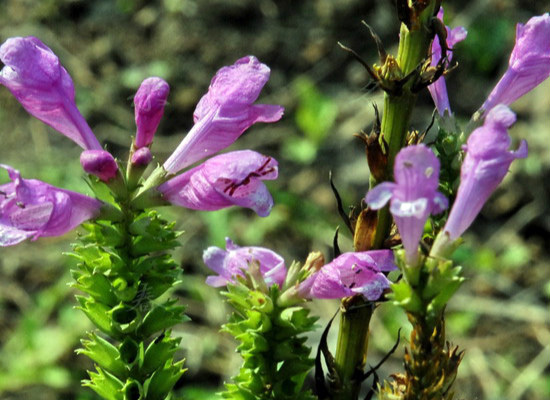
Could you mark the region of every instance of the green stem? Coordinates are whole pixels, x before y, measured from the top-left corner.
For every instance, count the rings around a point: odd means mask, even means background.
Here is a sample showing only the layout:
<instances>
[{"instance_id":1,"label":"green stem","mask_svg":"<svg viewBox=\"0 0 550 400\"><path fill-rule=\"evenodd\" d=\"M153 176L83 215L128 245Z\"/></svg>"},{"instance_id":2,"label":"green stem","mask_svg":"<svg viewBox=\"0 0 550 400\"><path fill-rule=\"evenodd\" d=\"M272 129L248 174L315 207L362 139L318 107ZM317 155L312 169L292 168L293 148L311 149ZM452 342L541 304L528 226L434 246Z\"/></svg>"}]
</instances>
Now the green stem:
<instances>
[{"instance_id":1,"label":"green stem","mask_svg":"<svg viewBox=\"0 0 550 400\"><path fill-rule=\"evenodd\" d=\"M368 337L368 328L373 309L372 304L368 305L366 301L362 300L364 307L348 307L345 300L341 303L343 309L338 340L337 350L335 356L337 370L340 380L339 384L333 385L336 389L332 399L353 400L358 398L361 381L357 379L359 371L363 370L366 360ZM412 84L420 77L412 76L403 86L399 93L386 93L384 100L384 109L381 125L381 140L387 144L387 164L383 180L392 180L394 160L397 154L406 144L411 115L416 102L417 94L411 91ZM405 24L401 25L400 40L397 61L402 78L414 72L429 55L429 48L433 34L428 24L434 13L435 8L441 2L433 1L417 17L417 25L409 30ZM388 206L379 211L375 234L372 249L379 249L384 247L384 242L390 231L392 220ZM371 175L370 188L375 187L379 183ZM351 302L358 302L357 298L352 298ZM358 251L370 249L354 249Z\"/></svg>"},{"instance_id":2,"label":"green stem","mask_svg":"<svg viewBox=\"0 0 550 400\"><path fill-rule=\"evenodd\" d=\"M364 369L366 361L366 356L368 345L368 330L370 319L374 310L373 303L364 300L362 296L356 296L342 301L341 311L341 315L335 360L335 367L342 385L332 394L332 399L337 400L346 400L358 398Z\"/></svg>"}]
</instances>

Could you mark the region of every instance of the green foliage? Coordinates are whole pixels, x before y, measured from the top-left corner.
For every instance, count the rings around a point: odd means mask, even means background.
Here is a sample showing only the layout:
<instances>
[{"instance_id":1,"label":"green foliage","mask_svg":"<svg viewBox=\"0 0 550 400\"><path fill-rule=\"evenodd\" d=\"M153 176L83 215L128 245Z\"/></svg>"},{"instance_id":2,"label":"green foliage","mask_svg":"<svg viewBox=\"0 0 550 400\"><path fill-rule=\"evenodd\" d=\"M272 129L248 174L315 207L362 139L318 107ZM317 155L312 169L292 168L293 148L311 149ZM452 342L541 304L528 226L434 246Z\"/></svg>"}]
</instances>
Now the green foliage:
<instances>
[{"instance_id":1,"label":"green foliage","mask_svg":"<svg viewBox=\"0 0 550 400\"><path fill-rule=\"evenodd\" d=\"M296 79L293 84L293 88L297 95L298 99L298 104L295 114L295 120L298 127L305 136L302 138L292 138L284 144L284 152L293 160L303 163L309 163L315 158L318 148L332 128L338 114L338 108L335 102L331 98L326 96L317 88L312 80L304 76Z\"/></svg>"},{"instance_id":2,"label":"green foliage","mask_svg":"<svg viewBox=\"0 0 550 400\"><path fill-rule=\"evenodd\" d=\"M89 372L90 379L83 383L105 399L114 400L165 400L170 393L174 385L184 372L183 361L175 362L174 358L180 339L170 337L170 328L187 320L182 306L169 299L159 303L152 302L176 284L179 274L179 267L170 256L161 252L175 248L179 233L173 230L173 225L160 218L156 212L150 211L133 215L129 214L121 222L103 221L85 225L88 234L80 238L71 255L78 261L77 267L72 273L75 280L73 285L88 296L77 296L79 307L102 333L109 337L104 338L93 332L82 342L83 348L77 352L86 355L96 363L96 372Z\"/></svg>"},{"instance_id":3,"label":"green foliage","mask_svg":"<svg viewBox=\"0 0 550 400\"><path fill-rule=\"evenodd\" d=\"M235 309L229 323L223 326L223 331L228 332L240 342L237 349L244 361L239 373L233 378L233 383L226 384L226 391L222 394L224 398L246 400L258 399L297 400L315 399L310 390L302 391L303 381L314 364L310 356L310 348L306 346L304 334L313 330L316 318L308 316L310 311L300 306L284 307L277 304L280 293L278 286L273 284L268 293L250 289L241 282L228 285L228 290L224 295Z\"/></svg>"}]
</instances>

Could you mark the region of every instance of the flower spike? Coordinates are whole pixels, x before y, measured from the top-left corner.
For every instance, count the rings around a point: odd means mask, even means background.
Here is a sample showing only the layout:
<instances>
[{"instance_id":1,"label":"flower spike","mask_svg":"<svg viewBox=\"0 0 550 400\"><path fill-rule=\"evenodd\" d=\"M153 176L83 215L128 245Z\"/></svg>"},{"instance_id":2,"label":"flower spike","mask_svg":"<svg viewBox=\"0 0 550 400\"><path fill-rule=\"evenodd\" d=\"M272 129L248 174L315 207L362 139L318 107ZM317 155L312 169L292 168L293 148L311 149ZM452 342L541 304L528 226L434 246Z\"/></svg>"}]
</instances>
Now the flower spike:
<instances>
[{"instance_id":1,"label":"flower spike","mask_svg":"<svg viewBox=\"0 0 550 400\"><path fill-rule=\"evenodd\" d=\"M103 203L97 200L81 194L57 188L41 181L32 179L23 179L18 171L7 165L0 165L1 168L6 169L12 182L0 185L0 246L9 246L17 244L29 238L33 240L45 236L59 236L75 228L83 222L98 216Z\"/></svg>"},{"instance_id":2,"label":"flower spike","mask_svg":"<svg viewBox=\"0 0 550 400\"><path fill-rule=\"evenodd\" d=\"M172 179L159 186L157 190L162 194L164 199L173 204L196 210L216 210L234 205L253 209L259 216L268 216L273 205L273 200L262 180L272 180L278 177L278 164L276 160L250 150L243 150L218 155Z\"/></svg>"},{"instance_id":3,"label":"flower spike","mask_svg":"<svg viewBox=\"0 0 550 400\"><path fill-rule=\"evenodd\" d=\"M5 85L26 110L32 115L55 129L72 140L85 150L102 150L101 145L80 113L74 101L75 95L73 82L65 68L61 65L57 56L43 43L39 39L32 37L16 37L8 39L0 48L0 59L5 64L0 73L0 84Z\"/></svg>"},{"instance_id":4,"label":"flower spike","mask_svg":"<svg viewBox=\"0 0 550 400\"><path fill-rule=\"evenodd\" d=\"M232 65L221 68L212 79L208 92L201 98L194 112L194 126L170 157L166 161L163 166L168 173L174 174L188 166L231 145L244 131L257 122L277 122L282 116L284 108L278 105L254 104L270 75L270 69L253 56L248 56L238 60Z\"/></svg>"}]
</instances>

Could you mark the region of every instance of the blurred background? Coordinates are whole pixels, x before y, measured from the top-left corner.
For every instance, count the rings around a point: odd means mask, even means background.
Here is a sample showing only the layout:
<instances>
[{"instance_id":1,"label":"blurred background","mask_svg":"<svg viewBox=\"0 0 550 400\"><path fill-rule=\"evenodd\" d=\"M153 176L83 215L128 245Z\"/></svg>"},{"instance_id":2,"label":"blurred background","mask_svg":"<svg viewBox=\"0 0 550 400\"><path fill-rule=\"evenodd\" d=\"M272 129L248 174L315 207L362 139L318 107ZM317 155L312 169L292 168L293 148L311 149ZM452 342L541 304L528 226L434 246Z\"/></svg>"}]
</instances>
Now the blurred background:
<instances>
[{"instance_id":1,"label":"blurred background","mask_svg":"<svg viewBox=\"0 0 550 400\"><path fill-rule=\"evenodd\" d=\"M287 109L280 123L253 126L230 149L251 148L280 160L280 179L268 183L277 204L268 218L259 218L250 210L232 209L206 213L166 207L162 213L184 231L176 257L183 269L182 283L174 294L187 306L192 322L181 325L175 334L182 336L181 354L189 369L176 388L185 399L211 399L241 364L231 337L218 332L230 312L217 291L203 284L207 271L201 259L203 249L212 244L223 247L225 235L242 245L263 245L281 253L287 261L304 260L310 250L321 250L329 259L335 227L342 224L328 180L330 170L346 206L358 205L368 188L368 170L362 143L352 135L363 129L369 132L373 119L373 102L382 106L382 92L371 89L366 71L337 46L337 40L354 49L369 63L376 62L376 48L361 20L367 21L382 39L388 51L395 52L399 27L392 1L338 0L158 0L152 1L0 0L0 41L12 36L36 35L56 52L74 80L79 108L102 143L121 159L125 159L134 129L132 98L142 79L156 74L171 84L169 102L152 150L162 163L191 127L194 107L217 69L251 53L272 68L271 78L260 98L261 103L281 104ZM511 172L483 210L456 256L468 279L448 306L448 338L466 352L456 385L457 399L541 400L550 398L550 266L550 148L550 80L512 105L519 118L511 133L516 143L523 137L529 141L530 156L513 164ZM89 400L98 398L80 385L92 363L74 352L90 324L75 307L74 291L69 287L71 260L61 254L71 249L74 232L61 238L48 238L0 250L0 400ZM481 104L506 67L515 36L515 23L548 11L547 0L446 1L446 24L466 26L469 39L455 47L454 59L459 63L447 79L452 109L464 123ZM36 178L61 187L88 193L79 162L79 148L63 136L28 115L4 87L0 92L0 162L18 168L26 178ZM399 326L406 327L402 337L407 338L408 323L402 311L387 303L379 306L371 324L369 363L375 365L394 344ZM421 132L428 126L433 107L427 91L420 96L412 125ZM321 319L313 344L339 303L318 300L310 306ZM405 340L379 371L381 379L400 371ZM345 251L352 249L349 233L342 229L339 246ZM334 328L329 343L335 342Z\"/></svg>"}]
</instances>

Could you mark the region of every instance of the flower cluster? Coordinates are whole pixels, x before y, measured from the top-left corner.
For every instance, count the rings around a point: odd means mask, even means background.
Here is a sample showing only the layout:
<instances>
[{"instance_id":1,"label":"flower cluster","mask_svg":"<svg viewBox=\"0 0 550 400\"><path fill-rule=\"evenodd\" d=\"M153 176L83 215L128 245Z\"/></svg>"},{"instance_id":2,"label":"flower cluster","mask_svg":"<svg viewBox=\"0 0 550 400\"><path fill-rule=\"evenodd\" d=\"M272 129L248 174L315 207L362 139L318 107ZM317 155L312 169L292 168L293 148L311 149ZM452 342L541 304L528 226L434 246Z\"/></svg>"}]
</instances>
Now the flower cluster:
<instances>
[{"instance_id":1,"label":"flower cluster","mask_svg":"<svg viewBox=\"0 0 550 400\"><path fill-rule=\"evenodd\" d=\"M294 274L292 267L287 271L282 257L271 250L259 247L240 247L234 244L230 239L226 237L226 250L213 246L206 249L203 255L203 260L208 267L218 274L207 278L206 283L212 286L223 286L229 283L235 283L236 278L251 272L252 267L257 266L267 287L277 285L282 289L288 289L289 295L303 299L317 298L322 299L334 299L360 295L371 301L377 301L390 286L390 282L384 273L397 269L391 250L381 250L344 253L337 257L331 262L324 265L318 262L322 257L312 252L313 257L308 257L302 269L303 273Z\"/></svg>"},{"instance_id":2,"label":"flower cluster","mask_svg":"<svg viewBox=\"0 0 550 400\"><path fill-rule=\"evenodd\" d=\"M268 216L274 201L262 181L277 179L278 165L274 159L249 150L232 152L214 157L178 176L172 177L185 168L229 146L247 129L256 122L275 122L281 118L284 110L282 106L254 104L269 77L270 69L251 55L236 61L234 65L221 68L212 80L208 91L199 102L194 113L194 126L177 148L155 175L163 177L149 189L150 197L160 197L162 201L191 209L214 210L235 205L251 208L262 216ZM80 159L84 171L109 185L116 185L130 178L131 165L145 167L152 159L150 148L164 111L170 89L165 81L157 77L145 79L134 97L136 130L126 177L114 156L102 147L76 106L74 85L69 74L52 50L35 37L15 37L7 40L0 48L0 58L4 65L0 73L0 83L7 87L28 112L72 140L83 149ZM15 244L28 237L60 235L75 227L85 220L98 217L102 203L95 199L53 187L42 182L20 178L19 173L10 167L5 167L14 182L3 186L0 229L1 245Z\"/></svg>"}]
</instances>

